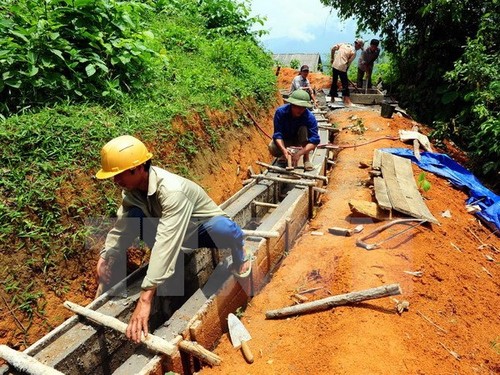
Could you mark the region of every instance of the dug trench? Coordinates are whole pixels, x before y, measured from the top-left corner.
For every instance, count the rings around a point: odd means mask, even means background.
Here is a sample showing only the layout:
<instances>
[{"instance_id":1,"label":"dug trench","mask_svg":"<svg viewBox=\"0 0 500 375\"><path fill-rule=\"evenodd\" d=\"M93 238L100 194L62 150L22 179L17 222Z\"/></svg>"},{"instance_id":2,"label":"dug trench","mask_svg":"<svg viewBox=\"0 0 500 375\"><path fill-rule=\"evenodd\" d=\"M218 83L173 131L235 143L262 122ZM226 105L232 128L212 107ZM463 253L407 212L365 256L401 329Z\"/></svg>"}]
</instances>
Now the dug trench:
<instances>
[{"instance_id":1,"label":"dug trench","mask_svg":"<svg viewBox=\"0 0 500 375\"><path fill-rule=\"evenodd\" d=\"M223 334L214 350L223 360L220 366L202 368L199 374L272 374L321 373L344 374L402 374L497 373L500 368L499 356L500 324L495 306L498 302L498 238L465 209L465 193L455 189L444 179L426 174L432 188L423 194L427 205L440 223L418 227L383 244L380 249L368 251L355 245L356 236L345 237L329 234L328 227L352 228L362 223L366 234L382 223L352 214L348 203L350 199L373 200L369 171L374 149L386 147L407 147L399 141L383 140L361 146L354 147L385 136L397 137L399 129L411 129L416 123L397 114L391 119L382 118L378 107L361 107L347 110L336 110L328 114L330 121L341 129L334 142L344 147L337 149L336 164L329 176L328 190L314 218L308 222L296 244L289 252L266 286L250 300L244 311L236 311L253 338L248 342L255 358L252 364L247 363L238 349L233 348L227 334ZM233 194L247 177L246 167L252 166L256 172L261 168L255 161L269 160L267 149L268 138L256 127L237 135L235 142L227 142L222 161L209 153L200 156L192 166L201 183L219 204ZM394 299L384 298L280 320L265 319L266 311L303 302L393 283L400 283L403 294L394 298L409 302L408 310L398 313ZM272 111L257 118L261 128L270 135L272 127ZM279 78L279 88L287 89L295 71L282 69ZM311 81L317 88L327 88L330 79L312 74ZM53 299L54 316L71 316L61 305L61 299ZM465 161L465 155L448 143L446 152L459 161ZM84 305L92 300L91 296L64 296ZM413 165L415 177L422 172ZM430 130L418 124L425 135ZM30 338L43 335L42 329ZM451 213L451 217L441 216L445 212ZM85 277L90 278L93 267ZM356 128L361 123L364 129Z\"/></svg>"}]
</instances>

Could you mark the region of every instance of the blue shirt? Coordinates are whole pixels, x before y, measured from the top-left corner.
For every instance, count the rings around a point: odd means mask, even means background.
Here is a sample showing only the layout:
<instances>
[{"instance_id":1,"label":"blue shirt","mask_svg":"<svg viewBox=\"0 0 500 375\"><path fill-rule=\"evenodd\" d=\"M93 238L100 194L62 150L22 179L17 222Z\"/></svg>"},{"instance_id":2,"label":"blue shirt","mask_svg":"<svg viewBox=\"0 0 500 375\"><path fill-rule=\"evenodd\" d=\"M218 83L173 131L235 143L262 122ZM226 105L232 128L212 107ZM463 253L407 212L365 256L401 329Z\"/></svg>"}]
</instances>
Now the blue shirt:
<instances>
[{"instance_id":1,"label":"blue shirt","mask_svg":"<svg viewBox=\"0 0 500 375\"><path fill-rule=\"evenodd\" d=\"M320 138L318 132L317 120L309 109L306 109L300 117L293 117L291 113L291 104L287 103L277 108L274 117L274 130L273 139L292 139L296 137L300 126L306 126L308 130L308 142L316 145L320 143Z\"/></svg>"}]
</instances>

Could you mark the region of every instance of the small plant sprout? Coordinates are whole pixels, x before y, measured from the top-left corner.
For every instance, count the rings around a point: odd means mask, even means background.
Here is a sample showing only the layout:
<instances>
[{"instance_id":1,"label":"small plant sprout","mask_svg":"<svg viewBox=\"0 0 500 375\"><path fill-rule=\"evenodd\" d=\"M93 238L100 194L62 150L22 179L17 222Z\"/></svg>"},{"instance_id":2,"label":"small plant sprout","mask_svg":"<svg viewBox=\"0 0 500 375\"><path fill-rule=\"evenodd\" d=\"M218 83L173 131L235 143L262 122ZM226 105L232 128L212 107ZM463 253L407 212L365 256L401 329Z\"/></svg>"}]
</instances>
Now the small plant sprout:
<instances>
[{"instance_id":1,"label":"small plant sprout","mask_svg":"<svg viewBox=\"0 0 500 375\"><path fill-rule=\"evenodd\" d=\"M425 192L429 191L431 187L431 183L426 179L426 174L423 172L421 172L418 177L418 188Z\"/></svg>"}]
</instances>

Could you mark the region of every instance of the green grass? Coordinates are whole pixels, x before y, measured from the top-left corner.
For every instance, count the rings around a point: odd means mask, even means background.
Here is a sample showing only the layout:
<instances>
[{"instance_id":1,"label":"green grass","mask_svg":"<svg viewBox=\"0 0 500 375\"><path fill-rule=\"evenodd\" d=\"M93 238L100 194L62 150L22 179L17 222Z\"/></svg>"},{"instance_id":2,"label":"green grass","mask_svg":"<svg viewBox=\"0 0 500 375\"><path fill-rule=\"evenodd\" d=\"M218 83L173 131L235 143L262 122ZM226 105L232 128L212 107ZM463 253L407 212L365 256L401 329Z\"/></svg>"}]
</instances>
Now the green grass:
<instances>
[{"instance_id":1,"label":"green grass","mask_svg":"<svg viewBox=\"0 0 500 375\"><path fill-rule=\"evenodd\" d=\"M151 33L141 39L153 53L148 53L145 60L135 62L133 74L122 73L135 81L116 86L116 78L103 77L103 82L85 76L90 70L75 73L79 87L89 81L98 90L82 89L83 95L71 96L73 91L50 86L48 75L36 82L24 81L33 91L17 91L19 102L9 101L9 108L23 108L15 112L0 108L0 165L0 254L7 267L1 267L0 274L4 288L27 317L44 309L35 303L35 298L42 298L41 285L50 279L52 291L61 296L68 291L68 282L54 276L74 262L86 265L90 249L103 219L115 215L121 192L109 181L98 181L93 177L100 165L100 149L109 140L122 134L132 134L142 139L155 153L154 163L190 178L189 163L205 146L217 151L224 134L252 124L244 112L238 109L238 99L247 100L256 110L274 105L276 89L271 57L262 49L249 29L252 21L231 7L223 8L227 2L207 1L201 14L196 0L172 2L146 2L158 8L141 13L143 23ZM232 112L233 127L220 127L210 122L209 112ZM180 132L172 127L173 120L189 125L193 119L201 119L201 130ZM211 19L211 7L219 7L220 20ZM5 44L3 48L10 48L18 54L22 52L13 44ZM136 70L147 63L147 74L142 75ZM35 89L44 82L48 84L39 93ZM7 86L2 82L0 93L5 95ZM82 14L93 17L87 8ZM39 100L43 92L47 94L44 101ZM30 94L38 100L30 103ZM31 286L20 291L19 285ZM6 61L0 57L0 65ZM44 72L51 67L46 64Z\"/></svg>"}]
</instances>

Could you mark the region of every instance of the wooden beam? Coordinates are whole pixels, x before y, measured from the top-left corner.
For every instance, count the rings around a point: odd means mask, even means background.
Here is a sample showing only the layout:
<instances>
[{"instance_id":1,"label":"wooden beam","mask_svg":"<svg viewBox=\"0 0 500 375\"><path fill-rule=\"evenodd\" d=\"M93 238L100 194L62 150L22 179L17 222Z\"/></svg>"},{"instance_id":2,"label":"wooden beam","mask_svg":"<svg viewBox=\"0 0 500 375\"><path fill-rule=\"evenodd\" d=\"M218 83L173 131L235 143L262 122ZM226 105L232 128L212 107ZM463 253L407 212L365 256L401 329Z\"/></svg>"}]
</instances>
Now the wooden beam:
<instances>
[{"instance_id":1,"label":"wooden beam","mask_svg":"<svg viewBox=\"0 0 500 375\"><path fill-rule=\"evenodd\" d=\"M391 284L374 288L330 297L311 302L301 304L280 309L267 311L266 314L266 319L272 319L281 318L289 316L327 310L333 307L353 303L395 295L401 294L402 292L399 284Z\"/></svg>"},{"instance_id":2,"label":"wooden beam","mask_svg":"<svg viewBox=\"0 0 500 375\"><path fill-rule=\"evenodd\" d=\"M113 329L124 334L126 333L127 324L115 318L78 305L67 300L63 305L72 311L78 314L86 317L102 325ZM195 356L201 360L212 365L219 365L221 361L221 358L199 345L182 339L178 344L180 348ZM140 341L150 349L165 354L170 357L177 352L177 346L159 337L149 333L146 337L142 336Z\"/></svg>"},{"instance_id":3,"label":"wooden beam","mask_svg":"<svg viewBox=\"0 0 500 375\"><path fill-rule=\"evenodd\" d=\"M263 166L269 169L270 170L283 173L292 175L305 178L322 180L323 181L328 182L328 178L325 176L307 174L305 173L297 172L293 170L287 170L284 168L276 166L266 163L258 161L257 160L256 164Z\"/></svg>"},{"instance_id":4,"label":"wooden beam","mask_svg":"<svg viewBox=\"0 0 500 375\"><path fill-rule=\"evenodd\" d=\"M19 352L5 345L0 345L0 357L7 361L10 364L18 370L31 375L64 375L63 373L40 362L34 358L22 352Z\"/></svg>"}]
</instances>

